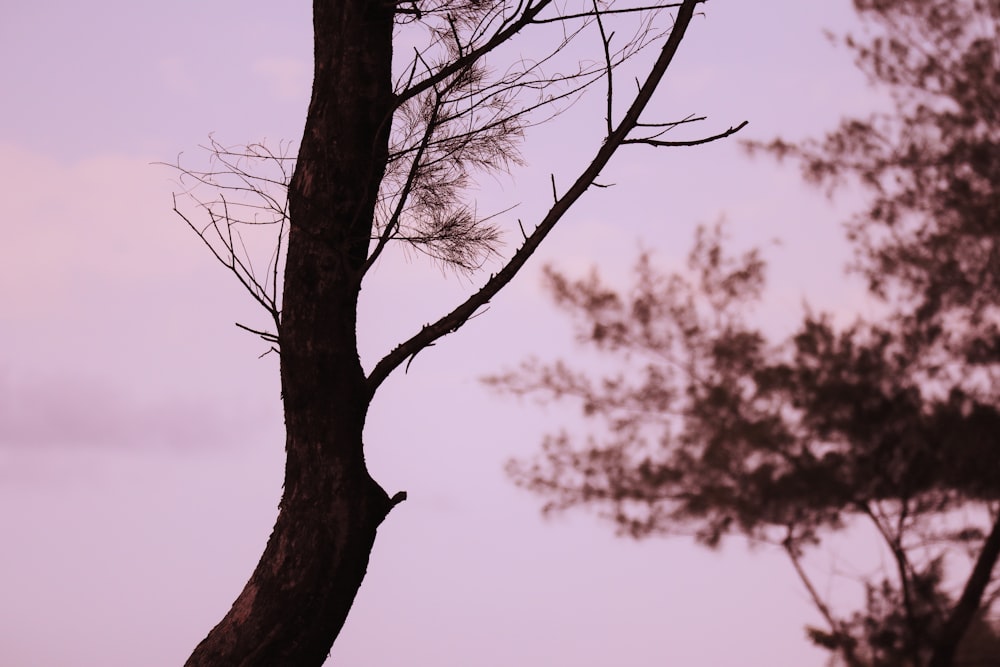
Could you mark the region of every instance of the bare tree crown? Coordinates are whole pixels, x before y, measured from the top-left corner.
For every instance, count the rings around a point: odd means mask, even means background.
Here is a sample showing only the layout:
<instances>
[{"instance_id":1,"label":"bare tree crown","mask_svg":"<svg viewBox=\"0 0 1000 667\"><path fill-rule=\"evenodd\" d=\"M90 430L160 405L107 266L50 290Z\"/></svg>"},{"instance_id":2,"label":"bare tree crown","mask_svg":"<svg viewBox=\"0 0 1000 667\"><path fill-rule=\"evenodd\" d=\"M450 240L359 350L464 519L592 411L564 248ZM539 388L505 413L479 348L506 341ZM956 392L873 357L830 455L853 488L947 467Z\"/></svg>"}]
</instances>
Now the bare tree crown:
<instances>
[{"instance_id":1,"label":"bare tree crown","mask_svg":"<svg viewBox=\"0 0 1000 667\"><path fill-rule=\"evenodd\" d=\"M390 244L404 244L446 265L468 273L478 270L489 256L498 256L505 233L519 236L522 244L476 295L387 355L372 373L373 390L390 370L441 336L455 329L505 285L563 214L589 187L618 147L626 143L659 146L695 145L727 136L741 129L745 123L712 136L668 142L663 136L672 129L705 118L693 116L660 122L640 122L640 116L671 59L697 6L706 0L683 3L539 2L402 2L396 10L396 42L413 46L396 56L391 132L385 173L380 183L368 257L362 274L369 271ZM280 275L289 220L287 189L295 166L288 143L227 146L210 137L209 169L199 170L175 164L183 192L208 221L197 222L175 202L175 210L269 315L273 330L237 325L259 335L276 349L280 339ZM595 85L602 88L606 100L603 141L596 146L594 157L562 196L553 188L553 207L531 233L506 210L480 212L468 189L477 177L506 172L523 163L518 149L529 128L552 121ZM640 79L620 84L614 73L642 51L658 46L662 50L636 93L633 89ZM670 9L685 13L665 27L661 15Z\"/></svg>"}]
</instances>

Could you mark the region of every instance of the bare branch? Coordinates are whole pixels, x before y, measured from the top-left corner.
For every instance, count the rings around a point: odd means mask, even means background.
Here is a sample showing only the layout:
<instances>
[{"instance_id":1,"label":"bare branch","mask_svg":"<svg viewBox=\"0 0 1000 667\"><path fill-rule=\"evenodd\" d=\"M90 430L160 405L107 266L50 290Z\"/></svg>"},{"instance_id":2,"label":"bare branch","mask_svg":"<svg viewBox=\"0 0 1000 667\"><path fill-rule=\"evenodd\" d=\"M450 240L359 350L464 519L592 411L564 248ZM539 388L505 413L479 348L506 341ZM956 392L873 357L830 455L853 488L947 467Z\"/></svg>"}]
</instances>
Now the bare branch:
<instances>
[{"instance_id":1,"label":"bare branch","mask_svg":"<svg viewBox=\"0 0 1000 667\"><path fill-rule=\"evenodd\" d=\"M248 332L256 335L269 342L275 343L279 342L278 336L269 332L254 329L235 321L235 326Z\"/></svg>"},{"instance_id":2,"label":"bare branch","mask_svg":"<svg viewBox=\"0 0 1000 667\"><path fill-rule=\"evenodd\" d=\"M613 72L613 68L610 49L611 36L607 35L602 17L602 12L598 9L597 0L593 0L594 15L599 29L604 57L606 65L606 78L607 82L606 103L606 123L607 133L609 137L613 129L613 95L614 91Z\"/></svg>"},{"instance_id":3,"label":"bare branch","mask_svg":"<svg viewBox=\"0 0 1000 667\"><path fill-rule=\"evenodd\" d=\"M468 59L465 67L454 66L495 33L508 29L534 7L521 2L511 15L505 3L468 5L446 1L420 8L426 17L436 17L435 22L423 21L432 38L427 48L414 50L414 57L397 80L398 96L387 171L381 185L376 219L377 237L364 271L368 271L390 241L400 241L448 265L468 270L481 266L486 257L496 252L500 235L474 235L462 240L453 236L442 245L439 229L472 230L471 224L443 224L448 219L463 219L474 207L460 199L475 172L504 172L509 165L521 162L515 146L527 129L559 115L594 83L605 78L613 95L611 71L663 36L650 23L655 12L672 4L610 11L611 15L645 14L632 37L619 49L610 50L610 36L605 29L604 9L595 4L594 11L572 16L576 24L539 59L517 58L507 71L496 77L486 68L484 59ZM603 38L604 62L576 61L573 70L550 75L545 70L558 67L557 58L580 33L599 19ZM434 76L434 84L407 98L408 94ZM424 72L424 78L414 85L418 68ZM606 119L609 135L613 121ZM433 128L427 125L433 114ZM438 51L443 59L436 63ZM418 151L422 157L412 161Z\"/></svg>"},{"instance_id":4,"label":"bare branch","mask_svg":"<svg viewBox=\"0 0 1000 667\"><path fill-rule=\"evenodd\" d=\"M424 154L434 134L437 124L437 117L442 103L439 95L431 110L431 115L427 120L424 132L397 201L396 207L389 219L385 224L376 246L368 258L361 273L366 273L376 261L399 226L399 221L418 176Z\"/></svg>"},{"instance_id":5,"label":"bare branch","mask_svg":"<svg viewBox=\"0 0 1000 667\"><path fill-rule=\"evenodd\" d=\"M718 134L696 140L684 141L664 141L651 138L643 138L627 139L622 143L629 144L643 144L658 147L682 147L695 146L713 142L732 135L739 131L748 125L748 121L743 121L738 125L730 128Z\"/></svg>"},{"instance_id":6,"label":"bare branch","mask_svg":"<svg viewBox=\"0 0 1000 667\"><path fill-rule=\"evenodd\" d=\"M563 22L575 19L588 18L598 18L602 15L623 14L635 13L660 10L667 8L674 8L678 7L683 3L671 3L629 8L615 9L599 9L595 6L594 11L562 15L561 16L547 19L534 19L533 24L541 24Z\"/></svg>"},{"instance_id":7,"label":"bare branch","mask_svg":"<svg viewBox=\"0 0 1000 667\"><path fill-rule=\"evenodd\" d=\"M557 200L542 220L502 269L488 280L482 288L449 313L433 323L425 326L411 338L397 346L377 363L367 379L369 392L374 393L388 375L404 361L442 337L457 330L480 308L489 302L521 269L555 225L591 185L634 128L675 55L692 17L699 0L686 0L681 5L670 34L635 98L620 123L601 146L594 157L565 194Z\"/></svg>"},{"instance_id":8,"label":"bare branch","mask_svg":"<svg viewBox=\"0 0 1000 667\"><path fill-rule=\"evenodd\" d=\"M469 51L465 55L455 59L424 79L412 85L397 95L396 103L397 107L466 68L500 46L504 44L528 25L532 23L539 13L552 3L552 0L541 0L532 6L530 2L523 9L519 18L494 34L490 39L480 46Z\"/></svg>"},{"instance_id":9,"label":"bare branch","mask_svg":"<svg viewBox=\"0 0 1000 667\"><path fill-rule=\"evenodd\" d=\"M288 156L289 145L283 142L276 153L262 142L238 147L226 147L210 136L208 145L201 147L208 152L211 169L196 170L181 166L180 161L166 165L178 171L182 192L196 207L202 209L209 220L205 225L196 225L188 214L181 211L176 192L173 197L173 210L199 237L219 263L232 273L251 296L268 314L277 331L280 323L280 276L283 259L283 238L288 228L287 185L294 159ZM237 325L273 343L277 343L277 335ZM255 262L254 256L266 247L266 261ZM246 234L256 237L265 229L267 240L251 241ZM198 196L199 190L208 190L213 194L207 199ZM267 266L261 275L255 268L255 264Z\"/></svg>"}]
</instances>

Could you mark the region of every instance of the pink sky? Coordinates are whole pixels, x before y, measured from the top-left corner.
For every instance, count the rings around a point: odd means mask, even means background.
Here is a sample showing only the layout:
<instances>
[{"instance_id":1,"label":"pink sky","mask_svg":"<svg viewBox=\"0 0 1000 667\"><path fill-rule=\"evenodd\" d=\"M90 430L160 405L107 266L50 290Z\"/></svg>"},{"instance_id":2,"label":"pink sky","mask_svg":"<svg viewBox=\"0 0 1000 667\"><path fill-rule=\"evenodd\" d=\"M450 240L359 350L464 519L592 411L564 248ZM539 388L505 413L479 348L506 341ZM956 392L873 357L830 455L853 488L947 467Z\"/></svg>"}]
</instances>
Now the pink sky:
<instances>
[{"instance_id":1,"label":"pink sky","mask_svg":"<svg viewBox=\"0 0 1000 667\"><path fill-rule=\"evenodd\" d=\"M224 143L298 138L309 93L311 26L308 5L248 2L54 2L5 6L0 23L0 181L3 185L4 240L0 245L0 520L0 665L177 666L226 610L252 570L269 533L280 492L283 438L275 359L232 322L265 325L249 299L170 211L171 172L150 164L184 151L195 161L209 131ZM781 555L730 541L721 552L708 552L683 539L626 542L584 512L544 522L535 499L506 482L503 461L535 451L542 435L574 415L492 395L476 380L533 354L547 359L570 349L569 329L539 290L539 269L547 260L573 272L597 263L612 280L624 279L641 244L669 267L685 256L694 225L727 216L737 245L784 240L767 252L774 265L766 314L776 331L795 323L803 296L823 307L849 313L862 291L841 276L845 247L837 224L847 211L802 188L793 169L746 159L732 142L669 152L637 147L621 152L602 179L618 186L590 193L547 243L542 255L479 319L416 358L408 375L392 376L374 402L366 435L370 469L388 492L410 492L381 529L366 581L329 662L351 666L418 665L494 666L821 665L825 655L807 644L801 626L818 620ZM820 31L850 26L850 2L712 0L693 24L657 105L667 119L706 114L705 135L749 119L746 138L799 137L830 127L842 114L867 108L871 95L846 52L831 48ZM482 280L452 276L420 258L395 254L384 259L365 288L360 327L367 365ZM516 214L528 224L548 202L550 171L563 183L574 177L572 155L598 145L602 98L596 94L524 148L530 167L483 190L481 206L493 209L521 201Z\"/></svg>"}]
</instances>

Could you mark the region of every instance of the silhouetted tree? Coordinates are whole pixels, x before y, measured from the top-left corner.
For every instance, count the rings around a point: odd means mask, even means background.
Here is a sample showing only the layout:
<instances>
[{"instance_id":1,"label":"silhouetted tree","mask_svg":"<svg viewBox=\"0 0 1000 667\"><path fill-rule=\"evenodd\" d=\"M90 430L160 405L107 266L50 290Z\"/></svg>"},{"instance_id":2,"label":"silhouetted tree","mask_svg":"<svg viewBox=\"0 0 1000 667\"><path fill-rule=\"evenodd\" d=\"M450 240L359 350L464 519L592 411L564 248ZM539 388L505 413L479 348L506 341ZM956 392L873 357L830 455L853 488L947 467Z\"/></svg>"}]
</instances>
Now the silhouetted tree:
<instances>
[{"instance_id":1,"label":"silhouetted tree","mask_svg":"<svg viewBox=\"0 0 1000 667\"><path fill-rule=\"evenodd\" d=\"M834 189L848 177L862 184L872 196L868 208L847 225L859 253L857 268L865 274L873 293L894 306L897 328L919 344L924 387L950 387L956 399L994 408L1000 404L997 379L1000 366L1000 208L1000 47L1000 4L995 0L855 0L855 8L872 29L864 39L844 38L859 65L873 83L889 93L894 108L863 119L847 119L821 142L804 142L796 148L778 140L767 147L775 154L797 156L809 181ZM940 667L949 664L964 628L972 620L1000 550L1000 535L986 542L961 599L945 623L930 664ZM984 455L997 451L997 434L983 439ZM978 465L979 459L972 456L967 465ZM984 484L1000 489L997 480Z\"/></svg>"},{"instance_id":2,"label":"silhouetted tree","mask_svg":"<svg viewBox=\"0 0 1000 667\"><path fill-rule=\"evenodd\" d=\"M633 537L689 531L709 546L734 532L782 546L828 627L808 629L810 638L850 665L953 665L962 638L997 596L992 573L1000 552L1000 327L1000 55L997 48L1000 3L974 1L856 0L855 7L871 29L864 38L846 37L859 65L895 104L891 111L846 120L822 141L750 143L749 148L800 161L808 179L831 190L852 179L871 194L870 206L847 225L857 252L856 266L885 305L885 319L837 329L826 316L808 314L793 339L774 344L748 322L747 311L763 289L763 263L756 251L731 259L723 250L720 231L699 233L686 275L659 275L644 255L629 291L610 290L595 275L575 281L549 268L546 279L554 298L577 318L577 339L629 365L630 370L597 379L561 363L529 362L519 371L490 379L501 389L556 400L577 398L586 417L604 422L605 431L580 441L565 433L546 438L539 459L510 464L514 481L546 497L548 510L590 505ZM804 553L827 535L864 520L881 536L893 567L881 580L867 580L865 609L843 618L818 592L802 564Z\"/></svg>"},{"instance_id":3,"label":"silhouetted tree","mask_svg":"<svg viewBox=\"0 0 1000 667\"><path fill-rule=\"evenodd\" d=\"M546 236L624 144L691 145L730 134L738 128L704 139L667 141L663 134L692 119L666 123L642 116L702 0L617 4L603 0L576 2L482 0L314 0L314 88L296 158L285 145L273 150L262 143L233 149L212 141L212 167L199 171L176 165L207 223L175 208L270 316L269 328L253 328L280 356L287 459L279 515L260 562L227 615L194 650L188 665L319 665L326 659L364 576L377 527L405 494L388 495L366 470L362 433L369 404L387 375L442 337L458 329L511 280ZM499 248L501 228L466 199L465 187L475 175L505 170L519 162L518 143L528 126L554 118L581 91L598 83L606 99L604 121L595 125L593 158L578 168L569 188L559 193L553 176L553 203L532 228L519 225L520 245L471 297L388 352L366 373L359 361L356 328L357 309L362 281L391 243L405 243L452 267L472 271ZM616 68L647 47L651 52L646 71L630 71L627 86L618 87ZM278 242L265 245L265 261L253 261L259 246L250 237L259 230L270 230Z\"/></svg>"},{"instance_id":4,"label":"silhouetted tree","mask_svg":"<svg viewBox=\"0 0 1000 667\"><path fill-rule=\"evenodd\" d=\"M716 546L725 535L738 534L783 548L828 627L808 629L815 643L840 653L849 665L923 665L946 636L947 623L969 606L975 616L984 598L991 602L996 592L986 592L997 550L1000 459L995 454L1000 412L957 386L927 385L925 347L910 332L861 321L839 332L826 317L809 315L793 339L776 345L748 322L748 313L764 287L764 264L755 251L736 259L725 255L719 229L700 232L686 274L657 274L647 255L640 258L633 287L620 291L609 288L595 274L575 281L547 268L547 285L557 303L574 316L578 341L616 359L621 370L599 377L560 363L526 362L522 369L487 380L505 391L546 400L576 401L589 424L582 440L565 431L545 438L541 455L532 461L512 461L508 470L515 482L545 497L547 512L585 505L615 523L621 533L635 538L690 533L707 546ZM867 608L844 618L820 594L802 562L807 551L829 534L867 521L883 540L894 568L882 580L866 582ZM956 601L944 583L965 571L966 587Z\"/></svg>"}]
</instances>

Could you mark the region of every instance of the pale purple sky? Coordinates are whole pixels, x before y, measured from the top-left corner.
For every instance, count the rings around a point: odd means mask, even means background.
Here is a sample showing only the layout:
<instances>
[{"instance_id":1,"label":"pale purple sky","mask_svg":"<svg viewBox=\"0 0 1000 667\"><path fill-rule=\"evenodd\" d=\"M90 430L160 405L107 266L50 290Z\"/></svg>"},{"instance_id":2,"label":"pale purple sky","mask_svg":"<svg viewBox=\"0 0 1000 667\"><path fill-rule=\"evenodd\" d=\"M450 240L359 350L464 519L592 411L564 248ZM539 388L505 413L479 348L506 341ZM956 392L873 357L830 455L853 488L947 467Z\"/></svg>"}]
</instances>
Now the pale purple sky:
<instances>
[{"instance_id":1,"label":"pale purple sky","mask_svg":"<svg viewBox=\"0 0 1000 667\"><path fill-rule=\"evenodd\" d=\"M308 2L8 2L0 13L0 169L4 214L0 263L0 665L177 666L230 605L254 566L270 531L280 492L283 438L275 358L231 323L265 324L251 302L171 211L172 173L151 163L191 155L211 131L223 144L299 137L309 93L311 40ZM354 667L395 665L478 666L817 665L825 655L807 644L801 626L817 620L787 563L776 553L731 541L718 553L681 539L627 542L584 512L544 522L536 499L513 487L501 473L505 459L535 452L542 435L574 415L492 395L476 380L533 354L546 359L570 349L570 331L539 290L539 269L546 260L574 273L597 263L611 280L625 280L639 246L651 248L666 267L682 261L696 224L727 216L737 246L784 239L767 253L774 265L765 313L776 331L794 324L803 298L843 314L858 306L862 290L841 274L846 252L838 224L848 211L803 188L793 169L749 159L731 142L669 152L637 147L621 152L601 179L618 186L589 193L528 268L482 317L416 358L408 375L392 376L373 403L366 435L369 467L390 494L404 488L410 495L380 529L369 572L330 662ZM850 2L712 0L693 23L656 106L668 120L694 113L710 116L700 129L710 134L747 119L746 138L813 135L873 102L848 53L830 46L820 31L851 26ZM366 366L483 280L455 277L418 257L387 256L364 289L360 328ZM549 172L565 184L576 174L570 159L598 145L602 99L594 95L524 148L530 167L483 190L482 207L522 202L515 215L529 224L549 201Z\"/></svg>"}]
</instances>

